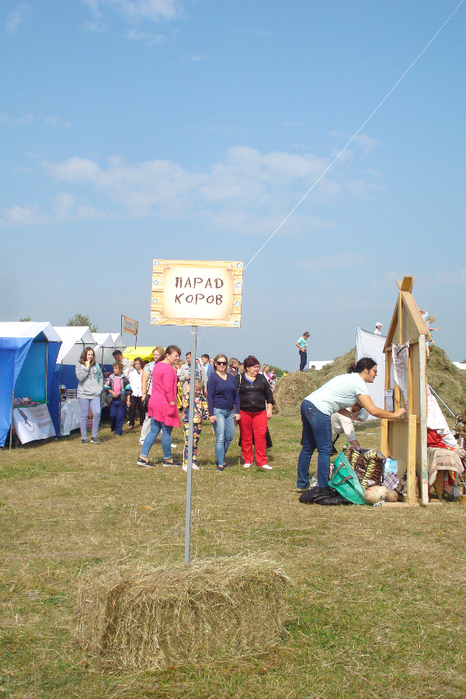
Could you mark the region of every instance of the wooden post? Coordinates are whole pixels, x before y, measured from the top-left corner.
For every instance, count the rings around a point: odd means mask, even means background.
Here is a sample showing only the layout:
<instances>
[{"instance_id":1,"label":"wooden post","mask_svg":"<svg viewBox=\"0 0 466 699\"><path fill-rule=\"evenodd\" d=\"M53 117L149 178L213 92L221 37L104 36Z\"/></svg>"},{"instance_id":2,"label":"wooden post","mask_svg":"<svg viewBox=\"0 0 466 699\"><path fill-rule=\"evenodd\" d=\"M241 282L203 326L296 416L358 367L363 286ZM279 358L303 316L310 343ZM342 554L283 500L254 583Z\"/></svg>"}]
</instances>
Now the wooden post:
<instances>
[{"instance_id":1,"label":"wooden post","mask_svg":"<svg viewBox=\"0 0 466 699\"><path fill-rule=\"evenodd\" d=\"M408 426L408 447L407 470L407 501L410 505L416 503L416 481L415 483L416 475L416 444L417 422L416 415L411 414L407 417L409 421Z\"/></svg>"}]
</instances>

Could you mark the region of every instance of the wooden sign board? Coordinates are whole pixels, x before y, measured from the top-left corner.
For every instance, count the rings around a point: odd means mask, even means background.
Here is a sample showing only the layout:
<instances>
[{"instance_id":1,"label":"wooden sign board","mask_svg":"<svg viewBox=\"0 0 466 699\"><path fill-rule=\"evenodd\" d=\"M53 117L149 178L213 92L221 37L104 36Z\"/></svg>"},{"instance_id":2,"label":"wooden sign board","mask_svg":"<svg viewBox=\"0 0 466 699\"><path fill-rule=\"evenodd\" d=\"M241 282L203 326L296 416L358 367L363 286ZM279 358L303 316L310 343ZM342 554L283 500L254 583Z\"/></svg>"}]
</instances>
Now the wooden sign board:
<instances>
[{"instance_id":1,"label":"wooden sign board","mask_svg":"<svg viewBox=\"0 0 466 699\"><path fill-rule=\"evenodd\" d=\"M241 327L243 275L243 263L236 261L188 261L155 259L153 263L151 298L151 324L160 325L185 325L198 326Z\"/></svg>"}]
</instances>

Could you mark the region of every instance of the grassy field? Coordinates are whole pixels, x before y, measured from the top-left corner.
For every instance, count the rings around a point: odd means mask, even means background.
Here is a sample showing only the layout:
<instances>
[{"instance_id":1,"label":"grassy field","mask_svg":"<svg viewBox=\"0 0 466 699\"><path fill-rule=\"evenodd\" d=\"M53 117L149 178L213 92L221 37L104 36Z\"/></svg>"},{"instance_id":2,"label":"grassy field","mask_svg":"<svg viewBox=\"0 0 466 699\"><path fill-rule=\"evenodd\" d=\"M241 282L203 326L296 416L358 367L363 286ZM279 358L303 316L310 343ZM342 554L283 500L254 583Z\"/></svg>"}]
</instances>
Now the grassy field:
<instances>
[{"instance_id":1,"label":"grassy field","mask_svg":"<svg viewBox=\"0 0 466 699\"><path fill-rule=\"evenodd\" d=\"M156 673L129 671L109 672L81 652L74 635L77 591L83 576L110 563L163 565L184 560L185 474L179 469L136 467L138 432L111 437L108 426L101 428L101 446L82 446L78 433L63 439L1 453L0 614L0 697L19 699L213 698L268 699L465 698L466 692L465 628L466 586L466 508L457 503L443 503L426 508L350 507L328 508L300 505L295 489L300 426L297 410L275 415L270 425L274 446L270 453L271 472L242 469L236 439L228 458L233 467L220 474L215 472L212 429L206 424L200 441L199 472L193 474L191 558L263 553L273 558L294 582L288 593L287 619L281 645L259 656L167 670ZM369 424L358 431L363 446L379 446L379 427ZM161 447L158 441L150 454L161 463ZM174 431L174 441L181 456L181 430Z\"/></svg>"}]
</instances>

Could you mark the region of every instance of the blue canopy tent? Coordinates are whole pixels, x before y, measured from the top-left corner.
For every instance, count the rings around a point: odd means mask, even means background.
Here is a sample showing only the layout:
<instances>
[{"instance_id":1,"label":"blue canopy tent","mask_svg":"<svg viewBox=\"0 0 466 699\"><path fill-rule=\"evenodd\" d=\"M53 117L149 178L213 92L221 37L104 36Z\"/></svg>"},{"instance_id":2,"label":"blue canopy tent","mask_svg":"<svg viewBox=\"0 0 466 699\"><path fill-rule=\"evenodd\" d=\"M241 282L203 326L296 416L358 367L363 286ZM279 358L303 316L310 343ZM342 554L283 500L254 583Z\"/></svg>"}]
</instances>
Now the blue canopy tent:
<instances>
[{"instance_id":1,"label":"blue canopy tent","mask_svg":"<svg viewBox=\"0 0 466 699\"><path fill-rule=\"evenodd\" d=\"M11 323L0 323L0 366L2 377L0 392L0 447L4 446L12 422L13 398L27 396L36 401L48 404L50 415L57 434L59 434L59 400L52 390L52 385L56 361L61 344L61 339L49 323L27 322L13 322Z\"/></svg>"}]
</instances>

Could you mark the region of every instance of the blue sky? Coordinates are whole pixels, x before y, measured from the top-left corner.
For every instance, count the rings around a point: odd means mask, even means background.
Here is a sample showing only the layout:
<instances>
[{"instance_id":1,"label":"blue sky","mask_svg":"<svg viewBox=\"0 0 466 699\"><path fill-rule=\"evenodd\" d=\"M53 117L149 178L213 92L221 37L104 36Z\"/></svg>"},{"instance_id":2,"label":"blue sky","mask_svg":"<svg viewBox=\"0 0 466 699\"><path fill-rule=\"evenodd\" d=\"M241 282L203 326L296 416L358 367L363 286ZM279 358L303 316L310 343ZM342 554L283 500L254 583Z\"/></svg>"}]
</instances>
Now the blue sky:
<instances>
[{"instance_id":1,"label":"blue sky","mask_svg":"<svg viewBox=\"0 0 466 699\"><path fill-rule=\"evenodd\" d=\"M118 331L121 312L140 321L140 344L179 344L185 352L190 346L190 328L158 328L149 325L152 258L242 260L245 264L242 329L199 329L200 352L222 352L242 358L249 353L288 369L298 368L296 338L309 329L309 358L330 359L352 348L357 325L370 331L379 320L387 331L397 296L396 280L412 274L417 304L436 316L436 341L454 361L465 358L466 277L465 224L466 3L443 1L243 0L75 0L14 2L3 0L0 10L1 51L0 96L0 229L3 241L0 268L1 320L15 320L27 316L61 326L76 313L88 314L101 331ZM444 28L331 168L250 265L249 261L372 113L456 8Z\"/></svg>"}]
</instances>

